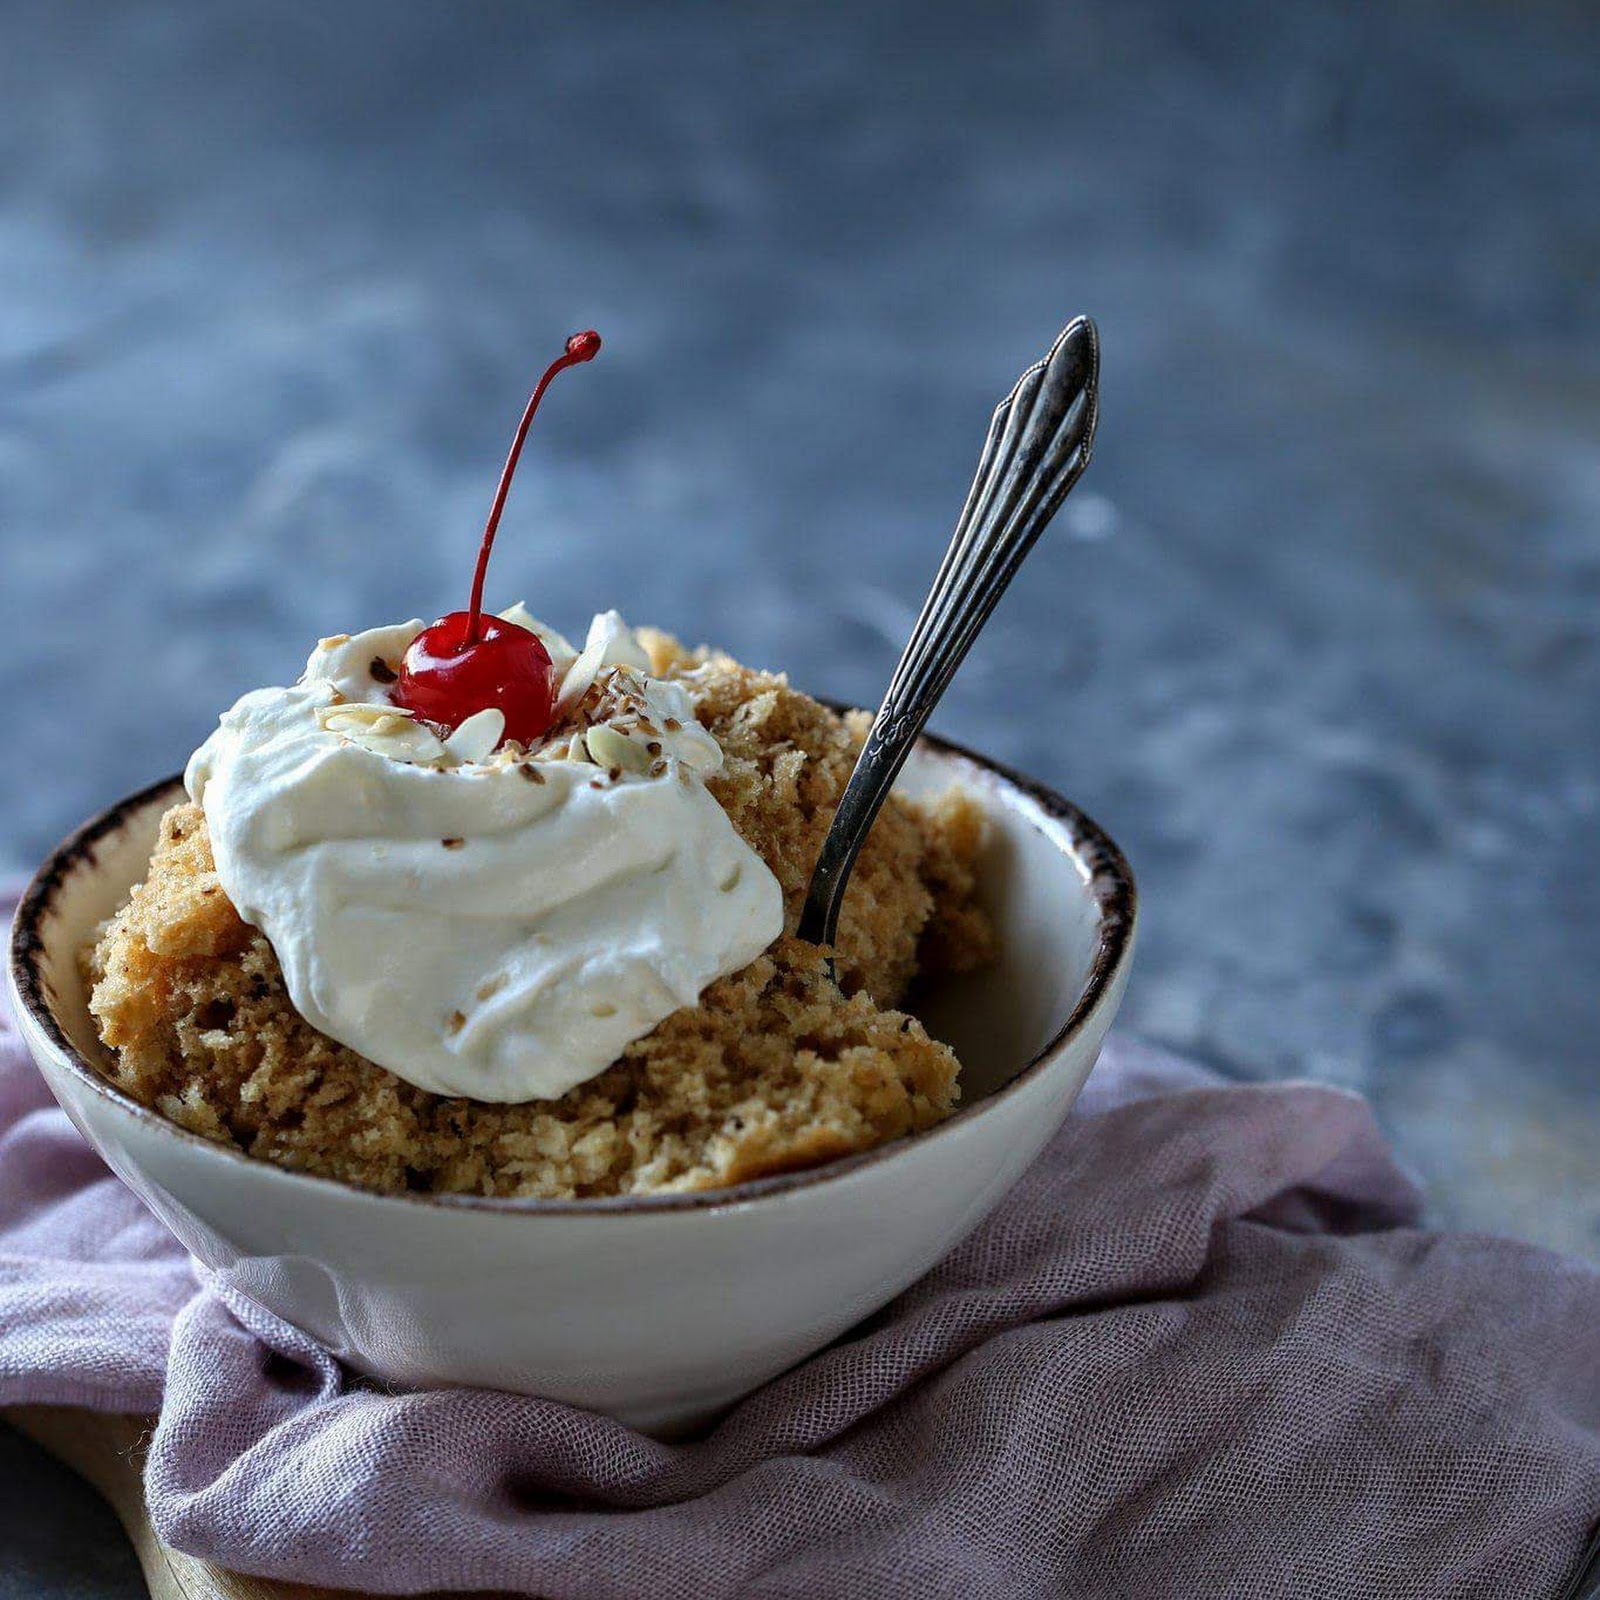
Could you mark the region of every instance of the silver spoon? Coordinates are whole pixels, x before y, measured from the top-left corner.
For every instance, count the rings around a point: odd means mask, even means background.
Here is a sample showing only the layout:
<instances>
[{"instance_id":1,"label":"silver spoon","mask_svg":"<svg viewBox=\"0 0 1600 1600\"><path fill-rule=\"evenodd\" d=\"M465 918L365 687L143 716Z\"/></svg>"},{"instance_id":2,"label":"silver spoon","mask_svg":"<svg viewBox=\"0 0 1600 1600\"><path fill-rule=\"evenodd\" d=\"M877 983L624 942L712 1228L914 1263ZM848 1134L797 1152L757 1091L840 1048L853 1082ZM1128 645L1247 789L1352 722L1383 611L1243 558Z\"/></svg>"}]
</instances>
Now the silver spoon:
<instances>
[{"instance_id":1,"label":"silver spoon","mask_svg":"<svg viewBox=\"0 0 1600 1600\"><path fill-rule=\"evenodd\" d=\"M832 946L848 880L864 840L928 718L1022 562L1088 464L1097 417L1098 341L1093 322L1078 316L1061 332L1046 358L1025 372L994 412L971 489L941 567L876 716L820 852L798 927L799 938Z\"/></svg>"}]
</instances>

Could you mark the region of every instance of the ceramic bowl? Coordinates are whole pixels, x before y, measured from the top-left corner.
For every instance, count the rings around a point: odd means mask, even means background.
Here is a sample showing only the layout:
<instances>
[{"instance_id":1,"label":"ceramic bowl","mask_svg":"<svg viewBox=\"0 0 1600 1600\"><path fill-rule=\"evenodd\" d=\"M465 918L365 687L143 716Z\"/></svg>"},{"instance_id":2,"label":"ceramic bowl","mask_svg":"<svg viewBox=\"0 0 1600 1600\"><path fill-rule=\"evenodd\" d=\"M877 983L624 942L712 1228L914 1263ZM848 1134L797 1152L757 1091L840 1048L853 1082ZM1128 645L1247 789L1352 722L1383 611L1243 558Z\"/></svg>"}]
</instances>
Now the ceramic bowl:
<instances>
[{"instance_id":1,"label":"ceramic bowl","mask_svg":"<svg viewBox=\"0 0 1600 1600\"><path fill-rule=\"evenodd\" d=\"M1135 937L1135 888L1121 852L1093 822L1058 796L981 758L930 737L915 752L901 783L913 795L960 784L981 803L993 827L982 880L1004 952L995 967L946 986L923 1007L931 1030L954 1045L963 1062L963 1108L937 1128L819 1168L701 1194L564 1202L371 1193L252 1159L181 1129L115 1090L90 1064L104 1054L88 1013L77 953L144 874L161 814L180 792L175 779L136 794L84 826L50 857L23 897L12 935L10 979L19 1027L58 1101L106 1161L204 1264L250 1298L312 1335L354 1368L400 1386L482 1385L553 1397L662 1433L695 1425L824 1345L916 1280L982 1220L1056 1131L1090 1071L1124 990Z\"/></svg>"}]
</instances>

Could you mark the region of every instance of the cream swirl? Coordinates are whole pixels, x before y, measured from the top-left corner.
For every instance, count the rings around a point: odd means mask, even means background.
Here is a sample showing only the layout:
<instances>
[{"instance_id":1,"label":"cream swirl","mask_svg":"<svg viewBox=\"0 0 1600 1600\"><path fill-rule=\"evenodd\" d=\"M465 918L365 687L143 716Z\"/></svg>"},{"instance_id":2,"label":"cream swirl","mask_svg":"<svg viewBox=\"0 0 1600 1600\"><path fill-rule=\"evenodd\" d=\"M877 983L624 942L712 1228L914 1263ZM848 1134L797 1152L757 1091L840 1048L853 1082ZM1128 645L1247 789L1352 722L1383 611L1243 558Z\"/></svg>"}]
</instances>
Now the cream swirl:
<instances>
[{"instance_id":1,"label":"cream swirl","mask_svg":"<svg viewBox=\"0 0 1600 1600\"><path fill-rule=\"evenodd\" d=\"M256 690L240 698L188 764L186 786L205 811L221 884L242 917L271 941L296 1009L313 1025L422 1089L500 1103L557 1097L597 1074L674 1010L694 1003L708 983L747 964L782 932L782 893L771 871L739 836L703 781L723 760L680 684L650 676L648 657L615 612L596 617L582 652L517 608L504 615L543 637L561 677L561 722L536 752L502 746L500 712L479 712L446 738L389 702L393 669L423 625L416 621L320 642L295 686Z\"/></svg>"}]
</instances>

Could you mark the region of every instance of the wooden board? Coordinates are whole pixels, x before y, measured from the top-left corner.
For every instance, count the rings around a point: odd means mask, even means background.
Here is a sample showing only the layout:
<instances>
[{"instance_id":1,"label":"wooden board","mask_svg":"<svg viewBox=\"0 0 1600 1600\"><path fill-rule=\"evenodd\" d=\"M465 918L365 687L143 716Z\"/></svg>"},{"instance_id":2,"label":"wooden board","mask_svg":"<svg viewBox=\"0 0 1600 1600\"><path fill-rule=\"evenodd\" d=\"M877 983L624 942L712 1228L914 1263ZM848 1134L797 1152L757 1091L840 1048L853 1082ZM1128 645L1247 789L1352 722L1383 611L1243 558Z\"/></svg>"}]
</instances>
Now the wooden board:
<instances>
[{"instance_id":1,"label":"wooden board","mask_svg":"<svg viewBox=\"0 0 1600 1600\"><path fill-rule=\"evenodd\" d=\"M143 1452L155 1419L104 1415L80 1409L53 1407L18 1407L1 1412L5 1420L73 1468L104 1496L116 1513L134 1547L153 1600L352 1600L351 1591L315 1588L240 1575L170 1549L157 1538L148 1518L143 1488ZM458 1594L450 1600L467 1600Z\"/></svg>"}]
</instances>

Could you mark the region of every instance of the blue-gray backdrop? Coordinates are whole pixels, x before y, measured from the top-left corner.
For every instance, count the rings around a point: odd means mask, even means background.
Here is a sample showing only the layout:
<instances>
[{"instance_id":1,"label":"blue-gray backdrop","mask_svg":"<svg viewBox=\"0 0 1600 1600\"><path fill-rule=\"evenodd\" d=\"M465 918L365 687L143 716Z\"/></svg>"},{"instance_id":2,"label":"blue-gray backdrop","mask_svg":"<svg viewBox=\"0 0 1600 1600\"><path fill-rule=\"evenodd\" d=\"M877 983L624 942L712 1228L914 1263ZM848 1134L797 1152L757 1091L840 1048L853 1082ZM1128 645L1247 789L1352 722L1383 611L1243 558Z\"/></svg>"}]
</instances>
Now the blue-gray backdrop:
<instances>
[{"instance_id":1,"label":"blue-gray backdrop","mask_svg":"<svg viewBox=\"0 0 1600 1600\"><path fill-rule=\"evenodd\" d=\"M606 353L552 396L507 515L492 590L571 627L608 603L859 701L881 688L960 503L988 407L1072 312L1099 318L1105 359L1102 441L1091 473L953 688L938 725L1060 785L1120 836L1142 878L1148 918L1127 1024L1248 1077L1306 1073L1363 1089L1432 1188L1438 1217L1600 1255L1594 1046L1600 1031L1600 340L1600 18L1580 1L1369 6L1163 0L809 6L15 3L0 5L0 642L8 757L0 766L0 861L20 870L90 809L178 764L236 692L291 676L318 634L459 604L494 476L528 383L571 328L598 326ZM0 1595L131 1593L132 1571L78 1494L7 1434L0 1471Z\"/></svg>"}]
</instances>

